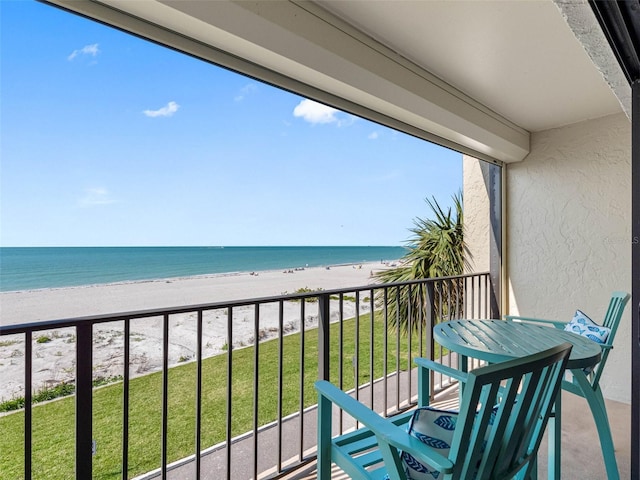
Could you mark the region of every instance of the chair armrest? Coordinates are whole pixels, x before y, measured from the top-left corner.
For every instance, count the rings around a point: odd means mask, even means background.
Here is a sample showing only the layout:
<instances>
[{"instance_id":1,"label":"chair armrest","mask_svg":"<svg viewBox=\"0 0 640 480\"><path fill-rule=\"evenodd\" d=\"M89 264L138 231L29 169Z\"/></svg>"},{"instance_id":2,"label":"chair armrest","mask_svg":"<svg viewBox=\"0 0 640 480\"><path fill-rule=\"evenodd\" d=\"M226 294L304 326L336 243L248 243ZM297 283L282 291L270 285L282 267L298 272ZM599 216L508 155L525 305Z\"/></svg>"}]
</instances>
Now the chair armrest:
<instances>
[{"instance_id":1,"label":"chair armrest","mask_svg":"<svg viewBox=\"0 0 640 480\"><path fill-rule=\"evenodd\" d=\"M433 361L432 360L420 357L418 357L413 360L420 368L424 368L438 372L451 377L463 383L466 383L468 377L467 373L461 371Z\"/></svg>"},{"instance_id":2,"label":"chair armrest","mask_svg":"<svg viewBox=\"0 0 640 480\"><path fill-rule=\"evenodd\" d=\"M567 323L568 322L561 322L556 320L552 320L535 318L518 316L511 315L507 315L503 317L509 321L517 320L518 321L529 322L550 324L559 329L564 329Z\"/></svg>"},{"instance_id":3,"label":"chair armrest","mask_svg":"<svg viewBox=\"0 0 640 480\"><path fill-rule=\"evenodd\" d=\"M385 419L363 404L329 382L324 380L315 381L315 387L319 394L326 398L364 425L372 430L384 428L387 423Z\"/></svg>"},{"instance_id":4,"label":"chair armrest","mask_svg":"<svg viewBox=\"0 0 640 480\"><path fill-rule=\"evenodd\" d=\"M378 440L391 445L400 450L405 451L419 460L430 465L444 473L450 473L453 466L452 462L427 445L407 433L406 429L397 426L379 415L369 408L327 381L321 380L315 383L315 387L319 394L327 399L347 413L374 433Z\"/></svg>"},{"instance_id":5,"label":"chair armrest","mask_svg":"<svg viewBox=\"0 0 640 480\"><path fill-rule=\"evenodd\" d=\"M435 450L408 433L404 429L390 423L391 427L388 436L382 436L375 432L378 439L382 438L391 445L400 450L409 454L423 464L427 464L436 469L442 474L446 475L452 472L453 468L453 463L446 457L442 455Z\"/></svg>"}]
</instances>

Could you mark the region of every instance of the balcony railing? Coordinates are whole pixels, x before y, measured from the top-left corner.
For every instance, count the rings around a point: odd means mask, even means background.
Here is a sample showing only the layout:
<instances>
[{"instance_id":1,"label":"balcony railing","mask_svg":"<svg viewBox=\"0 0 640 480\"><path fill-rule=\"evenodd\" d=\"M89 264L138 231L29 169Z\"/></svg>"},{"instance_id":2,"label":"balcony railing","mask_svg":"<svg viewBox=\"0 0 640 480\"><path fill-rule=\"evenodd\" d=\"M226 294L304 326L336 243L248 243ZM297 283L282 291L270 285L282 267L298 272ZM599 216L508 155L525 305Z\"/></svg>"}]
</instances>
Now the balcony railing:
<instances>
[{"instance_id":1,"label":"balcony railing","mask_svg":"<svg viewBox=\"0 0 640 480\"><path fill-rule=\"evenodd\" d=\"M488 273L326 291L306 292L264 298L0 327L3 341L24 345L24 409L0 417L0 429L8 421L23 421L23 439L11 439L11 478L128 478L150 472L146 477L170 478L176 467L181 473L173 478L201 478L201 473L230 479L280 476L315 460L315 393L312 383L319 378L329 379L381 413L388 415L414 407L418 384L412 374L412 357L421 356L452 361L446 352L432 342L431 328L435 322L457 318L490 318L498 315ZM75 419L65 440L42 448L44 433L35 426L54 421L51 405L33 406L34 384L38 383L33 367L40 345L36 340L46 333L68 332L69 348L75 347L75 371L71 373L75 391L75 408L70 407ZM121 379L106 387L94 388L94 369L105 330L111 332L122 367ZM162 347L157 353L138 350L139 326L144 322L157 325ZM194 327L192 356L180 354L171 338L189 323ZM137 375L140 358L151 365L157 364L157 372ZM239 323L251 325L250 339L237 333ZM212 335L225 338L216 354ZM42 465L57 464L55 476ZM435 378L434 382L446 387L448 380ZM339 418L340 428L351 428Z\"/></svg>"}]
</instances>

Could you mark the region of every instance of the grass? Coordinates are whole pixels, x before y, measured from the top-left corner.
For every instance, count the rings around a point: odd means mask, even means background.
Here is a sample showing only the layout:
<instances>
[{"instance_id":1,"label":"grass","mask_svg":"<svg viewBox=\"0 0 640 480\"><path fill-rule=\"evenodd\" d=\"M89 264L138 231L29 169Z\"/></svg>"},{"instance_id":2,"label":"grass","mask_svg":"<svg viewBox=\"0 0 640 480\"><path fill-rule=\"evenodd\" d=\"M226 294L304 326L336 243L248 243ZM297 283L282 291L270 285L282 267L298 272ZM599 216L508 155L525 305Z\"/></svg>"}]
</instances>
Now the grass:
<instances>
[{"instance_id":1,"label":"grass","mask_svg":"<svg viewBox=\"0 0 640 480\"><path fill-rule=\"evenodd\" d=\"M73 478L75 397L68 397L33 408L33 478L51 480ZM162 376L159 372L134 379L130 382L129 476L134 476L160 467L160 458L162 408L161 404ZM122 423L122 382L93 390L93 433L97 443L97 452L93 459L93 479L120 479ZM302 336L298 333L283 337L283 415L299 411L301 396L305 407L317 403L313 382L317 379L318 331L312 328ZM195 380L196 364L192 362L169 369L168 458L170 462L192 454L195 449ZM226 395L229 352L203 361L202 426L202 448L225 441ZM254 347L231 350L232 366L231 390L232 394L231 428L233 437L253 428L254 374ZM278 363L279 341L275 339L258 344L258 422L261 426L277 418L279 367ZM0 479L17 479L23 476L24 439L24 415L23 411L0 417ZM344 321L343 360L345 368L344 389L352 388L354 383L352 360L356 350L355 320ZM369 315L361 315L359 333L360 383L368 382L369 378L370 329ZM338 325L331 324L331 380L338 383ZM374 320L374 351L382 352L384 327L380 318ZM413 340L413 353L408 355L406 338L401 341L400 368L406 370L409 357L417 355L417 340ZM388 369L396 369L395 339L389 342ZM376 378L382 375L383 358L379 352L374 358L374 374ZM302 393L299 388L301 375L304 380ZM301 369L301 355L305 360Z\"/></svg>"}]
</instances>

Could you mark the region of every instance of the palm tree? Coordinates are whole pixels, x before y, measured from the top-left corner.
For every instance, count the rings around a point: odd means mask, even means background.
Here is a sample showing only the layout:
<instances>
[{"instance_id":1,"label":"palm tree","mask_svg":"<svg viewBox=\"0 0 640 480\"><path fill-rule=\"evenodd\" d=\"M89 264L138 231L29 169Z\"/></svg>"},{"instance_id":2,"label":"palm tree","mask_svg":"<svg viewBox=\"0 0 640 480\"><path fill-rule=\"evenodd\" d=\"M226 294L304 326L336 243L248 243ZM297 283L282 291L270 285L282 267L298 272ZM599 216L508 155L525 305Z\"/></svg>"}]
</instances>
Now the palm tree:
<instances>
[{"instance_id":1,"label":"palm tree","mask_svg":"<svg viewBox=\"0 0 640 480\"><path fill-rule=\"evenodd\" d=\"M407 245L408 251L402 259L398 267L376 272L373 277L383 283L393 283L428 278L446 277L461 275L467 262L468 251L463 240L463 217L462 194L453 195L454 213L451 207L445 212L435 199L425 199L432 211L434 218L428 219L416 218L412 229L413 237L408 240ZM434 301L439 305L446 303L444 310L460 310L462 305L462 285L456 280L435 285L432 293L416 285L402 287L392 292L387 299L389 319L392 326L399 324L401 330L406 333L419 328L420 323L424 324L426 318L425 311L429 303L429 293L433 294ZM377 298L378 302L382 301L382 293ZM448 302L441 302L445 297Z\"/></svg>"}]
</instances>

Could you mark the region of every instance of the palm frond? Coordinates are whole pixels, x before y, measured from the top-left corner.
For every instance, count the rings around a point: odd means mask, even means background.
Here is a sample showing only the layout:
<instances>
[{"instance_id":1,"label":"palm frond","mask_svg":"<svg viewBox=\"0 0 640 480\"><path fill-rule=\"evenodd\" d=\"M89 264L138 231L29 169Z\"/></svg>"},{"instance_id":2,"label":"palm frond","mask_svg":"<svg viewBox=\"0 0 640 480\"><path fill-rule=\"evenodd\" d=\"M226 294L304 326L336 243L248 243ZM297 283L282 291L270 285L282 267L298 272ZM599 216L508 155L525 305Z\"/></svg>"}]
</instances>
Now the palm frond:
<instances>
[{"instance_id":1,"label":"palm frond","mask_svg":"<svg viewBox=\"0 0 640 480\"><path fill-rule=\"evenodd\" d=\"M432 218L414 218L413 227L408 230L413 234L407 242L408 251L402 259L398 267L378 272L373 276L384 284L422 279L455 276L462 274L468 261L469 252L464 242L463 213L462 193L453 196L453 206L444 211L435 198L425 200L431 210ZM424 325L426 308L430 308L430 297L440 304L446 299L446 311L450 312L454 309L461 309L463 298L460 282L451 281L435 288L428 294L427 289L413 286L413 288L399 287L387 297L388 314L391 326L398 326L405 334L411 329L418 329L421 321Z\"/></svg>"}]
</instances>

